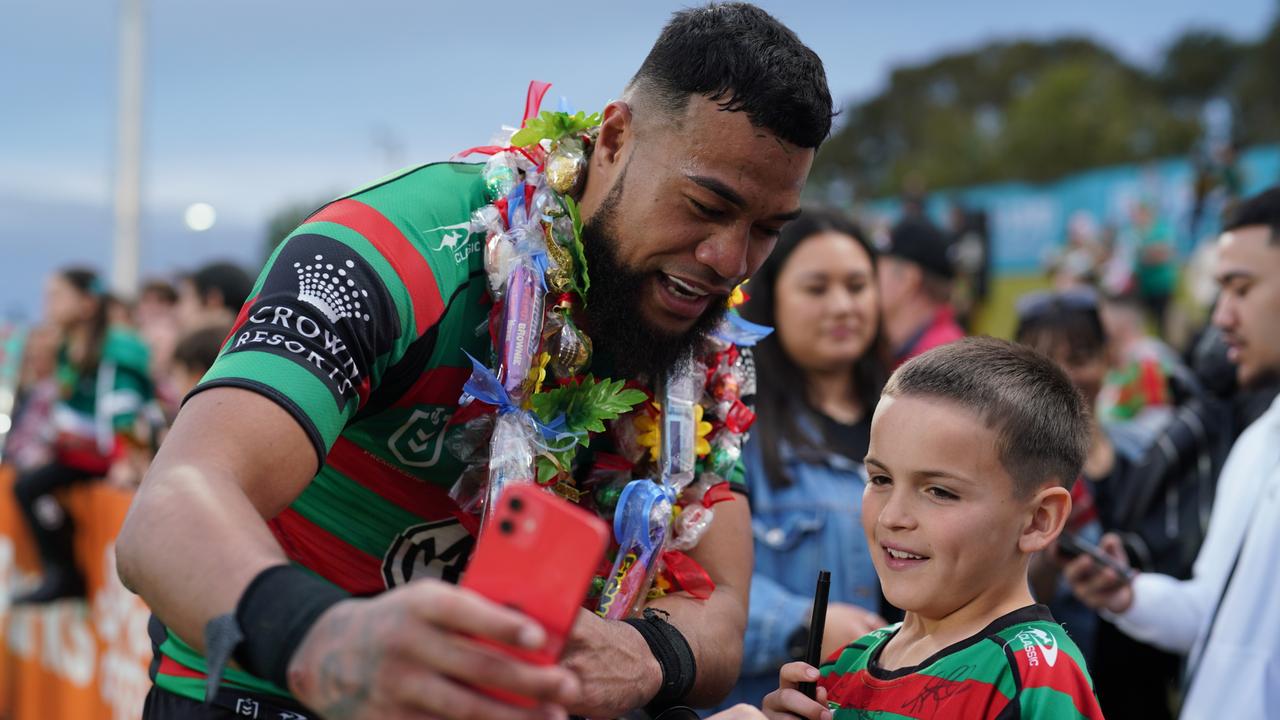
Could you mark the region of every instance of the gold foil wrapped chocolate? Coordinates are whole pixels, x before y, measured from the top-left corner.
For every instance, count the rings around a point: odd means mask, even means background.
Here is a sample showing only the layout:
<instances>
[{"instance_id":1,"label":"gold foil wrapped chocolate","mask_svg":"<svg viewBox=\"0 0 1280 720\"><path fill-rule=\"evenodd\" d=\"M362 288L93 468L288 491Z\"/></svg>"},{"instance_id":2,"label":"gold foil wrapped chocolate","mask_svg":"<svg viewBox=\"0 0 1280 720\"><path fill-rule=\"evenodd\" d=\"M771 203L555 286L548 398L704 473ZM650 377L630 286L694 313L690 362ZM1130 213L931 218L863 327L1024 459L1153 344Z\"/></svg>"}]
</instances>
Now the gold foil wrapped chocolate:
<instances>
[{"instance_id":1,"label":"gold foil wrapped chocolate","mask_svg":"<svg viewBox=\"0 0 1280 720\"><path fill-rule=\"evenodd\" d=\"M547 253L552 262L546 273L547 282L551 291L558 294L568 292L572 286L573 260L567 249L562 246L551 237L550 226L547 225Z\"/></svg>"},{"instance_id":2,"label":"gold foil wrapped chocolate","mask_svg":"<svg viewBox=\"0 0 1280 720\"><path fill-rule=\"evenodd\" d=\"M566 379L580 374L590 362L592 353L591 341L573 322L567 315L557 314L556 328L547 342L546 349L550 354L549 367L558 379Z\"/></svg>"},{"instance_id":3,"label":"gold foil wrapped chocolate","mask_svg":"<svg viewBox=\"0 0 1280 720\"><path fill-rule=\"evenodd\" d=\"M576 195L584 181L587 161L585 149L580 139L568 138L558 142L547 158L544 173L549 186L558 193L566 195Z\"/></svg>"}]
</instances>

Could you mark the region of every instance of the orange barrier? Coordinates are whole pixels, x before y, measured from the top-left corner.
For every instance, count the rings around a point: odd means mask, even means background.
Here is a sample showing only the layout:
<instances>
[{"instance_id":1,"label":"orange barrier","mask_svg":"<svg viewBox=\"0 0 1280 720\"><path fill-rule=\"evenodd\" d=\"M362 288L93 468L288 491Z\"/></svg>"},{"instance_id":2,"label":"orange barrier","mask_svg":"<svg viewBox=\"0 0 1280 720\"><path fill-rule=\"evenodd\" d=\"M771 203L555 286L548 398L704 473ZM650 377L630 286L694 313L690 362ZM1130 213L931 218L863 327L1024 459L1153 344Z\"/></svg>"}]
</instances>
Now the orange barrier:
<instances>
[{"instance_id":1,"label":"orange barrier","mask_svg":"<svg viewBox=\"0 0 1280 720\"><path fill-rule=\"evenodd\" d=\"M11 720L131 720L139 719L149 685L148 670L152 652L146 629L149 611L143 602L120 584L115 571L114 542L133 495L95 482L76 486L62 495L76 526L76 557L87 581L88 597L84 600L69 600L36 607L10 607L9 600L21 579L39 570L34 547L12 496L13 469L0 465L0 624L3 628L3 640L0 644L0 717Z\"/></svg>"}]
</instances>

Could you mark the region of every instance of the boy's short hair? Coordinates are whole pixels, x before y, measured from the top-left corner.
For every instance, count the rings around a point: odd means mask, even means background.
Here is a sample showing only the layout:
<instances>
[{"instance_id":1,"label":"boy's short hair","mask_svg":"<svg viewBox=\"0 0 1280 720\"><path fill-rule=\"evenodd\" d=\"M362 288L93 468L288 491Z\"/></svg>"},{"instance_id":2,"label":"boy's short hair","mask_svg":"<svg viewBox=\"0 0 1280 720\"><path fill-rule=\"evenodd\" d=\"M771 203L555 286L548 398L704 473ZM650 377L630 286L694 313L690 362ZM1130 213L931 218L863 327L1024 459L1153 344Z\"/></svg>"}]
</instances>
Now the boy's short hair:
<instances>
[{"instance_id":1,"label":"boy's short hair","mask_svg":"<svg viewBox=\"0 0 1280 720\"><path fill-rule=\"evenodd\" d=\"M950 401L978 415L987 426L996 432L999 459L1014 481L1015 495L1026 498L1047 483L1056 481L1069 488L1082 469L1089 445L1088 411L1083 398L1055 362L1029 348L989 337L970 337L928 351L902 365L890 378L882 394L892 397L915 396Z\"/></svg>"}]
</instances>

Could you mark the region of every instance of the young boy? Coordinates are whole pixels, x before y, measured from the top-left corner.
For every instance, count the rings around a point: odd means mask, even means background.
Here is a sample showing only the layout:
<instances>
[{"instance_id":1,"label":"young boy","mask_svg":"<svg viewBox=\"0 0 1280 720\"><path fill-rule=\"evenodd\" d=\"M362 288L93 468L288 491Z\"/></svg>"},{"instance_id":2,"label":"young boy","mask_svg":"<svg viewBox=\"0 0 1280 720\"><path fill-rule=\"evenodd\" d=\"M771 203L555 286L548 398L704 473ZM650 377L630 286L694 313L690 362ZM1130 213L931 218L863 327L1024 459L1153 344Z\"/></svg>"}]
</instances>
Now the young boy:
<instances>
[{"instance_id":1,"label":"young boy","mask_svg":"<svg viewBox=\"0 0 1280 720\"><path fill-rule=\"evenodd\" d=\"M1043 606L1033 604L1027 577L1029 556L1046 548L1060 533L1072 506L1067 487L1079 474L1088 446L1087 410L1078 392L1055 363L1027 348L991 338L970 338L932 350L901 366L890 379L873 417L862 514L863 525L886 598L906 613L903 623L873 632L843 649L818 670L801 663L786 664L780 674L780 688L765 698L764 713L771 718L854 718L1102 718L1080 651ZM809 700L795 688L801 682L819 680L818 701Z\"/></svg>"}]
</instances>

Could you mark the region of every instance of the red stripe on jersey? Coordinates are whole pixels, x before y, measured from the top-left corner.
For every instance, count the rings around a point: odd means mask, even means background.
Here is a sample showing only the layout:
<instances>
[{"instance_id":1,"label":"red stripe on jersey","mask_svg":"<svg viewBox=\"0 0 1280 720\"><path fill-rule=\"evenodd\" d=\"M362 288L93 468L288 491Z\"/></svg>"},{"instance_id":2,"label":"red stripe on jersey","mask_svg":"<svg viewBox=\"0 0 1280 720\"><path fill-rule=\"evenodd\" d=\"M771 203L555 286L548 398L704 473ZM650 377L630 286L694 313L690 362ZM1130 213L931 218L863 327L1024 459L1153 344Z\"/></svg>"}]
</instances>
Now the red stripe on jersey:
<instances>
[{"instance_id":1,"label":"red stripe on jersey","mask_svg":"<svg viewBox=\"0 0 1280 720\"><path fill-rule=\"evenodd\" d=\"M339 436L326 459L326 465L393 504L427 521L441 520L459 515L457 505L443 488L402 472L365 451L349 440Z\"/></svg>"},{"instance_id":2,"label":"red stripe on jersey","mask_svg":"<svg viewBox=\"0 0 1280 720\"><path fill-rule=\"evenodd\" d=\"M228 341L247 323L252 308L259 296L255 296L248 299L242 306L230 330L224 339L222 344L225 346Z\"/></svg>"},{"instance_id":3,"label":"red stripe on jersey","mask_svg":"<svg viewBox=\"0 0 1280 720\"><path fill-rule=\"evenodd\" d=\"M348 227L363 236L377 248L393 267L408 291L413 305L417 336L423 335L443 315L444 307L435 277L426 259L394 224L376 209L360 201L348 198L331 203L309 218L307 222L331 222Z\"/></svg>"},{"instance_id":4,"label":"red stripe on jersey","mask_svg":"<svg viewBox=\"0 0 1280 720\"><path fill-rule=\"evenodd\" d=\"M953 718L995 718L1010 701L995 685L972 679L950 681L943 677L914 673L892 680L878 680L864 670L855 673L841 676L831 683L832 676L823 679L821 684L827 688L829 700L838 703L840 707L875 712L887 712L914 718L944 717Z\"/></svg>"},{"instance_id":5,"label":"red stripe on jersey","mask_svg":"<svg viewBox=\"0 0 1280 720\"><path fill-rule=\"evenodd\" d=\"M419 378L410 389L395 402L394 407L403 408L421 404L453 406L457 404L463 387L473 371L469 368L451 367L438 367L421 374Z\"/></svg>"},{"instance_id":6,"label":"red stripe on jersey","mask_svg":"<svg viewBox=\"0 0 1280 720\"><path fill-rule=\"evenodd\" d=\"M291 560L301 564L352 594L368 595L386 590L381 570L381 560L352 546L311 522L290 507L269 521L269 527Z\"/></svg>"},{"instance_id":7,"label":"red stripe on jersey","mask_svg":"<svg viewBox=\"0 0 1280 720\"><path fill-rule=\"evenodd\" d=\"M1070 696L1078 712L1085 717L1102 719L1103 715L1088 680L1083 672L1070 656L1060 650L1053 666L1048 665L1043 646L1037 645L1035 649L1037 653L1037 665L1031 665L1029 653L1023 649L1018 649L1013 653L1017 664L1017 669L1024 689L1037 688L1049 688ZM1009 648L1016 648L1016 643Z\"/></svg>"},{"instance_id":8,"label":"red stripe on jersey","mask_svg":"<svg viewBox=\"0 0 1280 720\"><path fill-rule=\"evenodd\" d=\"M200 672L182 665L166 655L162 655L157 671L158 674L174 677L191 678L205 680L206 676Z\"/></svg>"}]
</instances>

